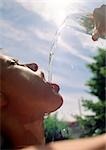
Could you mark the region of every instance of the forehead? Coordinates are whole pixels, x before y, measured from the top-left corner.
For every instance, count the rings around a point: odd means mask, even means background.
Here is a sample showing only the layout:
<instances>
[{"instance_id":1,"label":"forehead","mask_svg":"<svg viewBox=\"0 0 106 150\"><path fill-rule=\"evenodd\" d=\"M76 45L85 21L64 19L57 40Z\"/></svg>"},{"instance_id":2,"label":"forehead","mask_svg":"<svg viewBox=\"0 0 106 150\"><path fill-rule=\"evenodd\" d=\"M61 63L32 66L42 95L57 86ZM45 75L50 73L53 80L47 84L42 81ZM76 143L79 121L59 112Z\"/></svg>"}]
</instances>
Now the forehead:
<instances>
[{"instance_id":1,"label":"forehead","mask_svg":"<svg viewBox=\"0 0 106 150\"><path fill-rule=\"evenodd\" d=\"M15 61L16 60L12 57L4 55L0 55L0 64L5 64L10 61L14 61L13 60Z\"/></svg>"},{"instance_id":2,"label":"forehead","mask_svg":"<svg viewBox=\"0 0 106 150\"><path fill-rule=\"evenodd\" d=\"M8 56L0 54L0 59L3 60L10 60L14 58L9 56Z\"/></svg>"}]
</instances>

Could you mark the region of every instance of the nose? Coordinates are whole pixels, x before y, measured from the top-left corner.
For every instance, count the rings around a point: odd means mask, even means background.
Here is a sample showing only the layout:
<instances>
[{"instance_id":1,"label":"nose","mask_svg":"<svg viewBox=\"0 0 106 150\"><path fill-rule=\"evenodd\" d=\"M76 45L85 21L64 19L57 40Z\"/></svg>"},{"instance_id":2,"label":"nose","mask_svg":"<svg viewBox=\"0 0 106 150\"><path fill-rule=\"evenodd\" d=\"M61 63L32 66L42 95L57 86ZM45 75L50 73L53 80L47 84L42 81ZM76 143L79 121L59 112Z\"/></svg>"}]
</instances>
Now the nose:
<instances>
[{"instance_id":1,"label":"nose","mask_svg":"<svg viewBox=\"0 0 106 150\"><path fill-rule=\"evenodd\" d=\"M35 63L31 63L29 64L25 64L25 66L26 66L32 70L35 71L39 70L38 69L38 65Z\"/></svg>"}]
</instances>

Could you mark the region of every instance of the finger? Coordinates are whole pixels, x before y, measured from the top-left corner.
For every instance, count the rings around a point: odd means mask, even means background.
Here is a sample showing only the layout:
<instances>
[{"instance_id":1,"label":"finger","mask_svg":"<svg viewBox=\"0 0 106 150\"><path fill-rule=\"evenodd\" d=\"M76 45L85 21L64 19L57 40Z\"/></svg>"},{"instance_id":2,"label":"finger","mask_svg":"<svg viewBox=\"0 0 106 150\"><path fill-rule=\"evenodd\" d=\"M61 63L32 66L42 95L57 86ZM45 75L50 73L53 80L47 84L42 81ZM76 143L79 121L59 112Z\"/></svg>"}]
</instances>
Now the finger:
<instances>
[{"instance_id":1,"label":"finger","mask_svg":"<svg viewBox=\"0 0 106 150\"><path fill-rule=\"evenodd\" d=\"M96 29L95 28L92 34L92 39L93 41L97 41L98 40L100 35L99 34L98 30Z\"/></svg>"},{"instance_id":2,"label":"finger","mask_svg":"<svg viewBox=\"0 0 106 150\"><path fill-rule=\"evenodd\" d=\"M93 41L97 41L99 37L98 38L93 35L92 38Z\"/></svg>"}]
</instances>

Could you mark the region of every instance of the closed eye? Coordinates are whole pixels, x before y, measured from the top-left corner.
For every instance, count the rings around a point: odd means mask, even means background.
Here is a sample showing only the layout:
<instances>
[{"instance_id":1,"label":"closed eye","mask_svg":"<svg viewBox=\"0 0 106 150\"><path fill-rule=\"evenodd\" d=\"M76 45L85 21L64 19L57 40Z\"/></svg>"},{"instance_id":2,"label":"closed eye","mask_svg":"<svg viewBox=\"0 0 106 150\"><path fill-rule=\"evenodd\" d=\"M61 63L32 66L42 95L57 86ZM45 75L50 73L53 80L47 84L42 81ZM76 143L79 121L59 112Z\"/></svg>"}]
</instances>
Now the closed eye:
<instances>
[{"instance_id":1,"label":"closed eye","mask_svg":"<svg viewBox=\"0 0 106 150\"><path fill-rule=\"evenodd\" d=\"M18 65L18 60L16 59L12 59L16 65L17 63Z\"/></svg>"},{"instance_id":2,"label":"closed eye","mask_svg":"<svg viewBox=\"0 0 106 150\"><path fill-rule=\"evenodd\" d=\"M10 61L9 65L15 65L17 63L14 61Z\"/></svg>"},{"instance_id":3,"label":"closed eye","mask_svg":"<svg viewBox=\"0 0 106 150\"><path fill-rule=\"evenodd\" d=\"M9 66L10 64L10 66L13 65L18 65L18 61L13 59L7 62Z\"/></svg>"}]
</instances>

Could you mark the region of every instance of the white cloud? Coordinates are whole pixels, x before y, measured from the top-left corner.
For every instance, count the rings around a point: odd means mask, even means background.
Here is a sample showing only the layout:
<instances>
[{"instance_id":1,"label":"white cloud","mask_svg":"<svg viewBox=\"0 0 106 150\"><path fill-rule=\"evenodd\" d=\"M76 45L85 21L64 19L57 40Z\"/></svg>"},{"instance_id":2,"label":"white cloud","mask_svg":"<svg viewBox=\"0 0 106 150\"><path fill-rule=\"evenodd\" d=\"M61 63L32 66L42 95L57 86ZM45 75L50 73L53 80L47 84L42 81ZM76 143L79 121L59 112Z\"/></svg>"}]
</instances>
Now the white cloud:
<instances>
[{"instance_id":1,"label":"white cloud","mask_svg":"<svg viewBox=\"0 0 106 150\"><path fill-rule=\"evenodd\" d=\"M21 29L18 28L10 22L9 21L1 20L0 25L1 30L0 31L1 35L0 40L1 38L0 42L1 41L0 43L0 47L5 48L11 49L12 51L12 48L15 52L16 49L22 49L22 51L28 50L32 50L37 52L37 51L42 53L43 54L47 57L48 57L48 50L49 48L46 42L51 43L49 42L53 42L52 41L53 34L50 32L41 32L40 29L35 29L31 27L32 28L25 29L27 28ZM26 46L26 50L25 48Z\"/></svg>"},{"instance_id":2,"label":"white cloud","mask_svg":"<svg viewBox=\"0 0 106 150\"><path fill-rule=\"evenodd\" d=\"M42 0L36 1L30 0L30 2L27 0L16 0L19 2L27 9L32 11L35 12L39 13L41 15L46 19L50 21L51 20L53 20L57 25L61 24L64 19L66 16L66 9L68 5L69 4L73 1L69 0L66 0L68 1L62 0L48 0L40 1Z\"/></svg>"},{"instance_id":3,"label":"white cloud","mask_svg":"<svg viewBox=\"0 0 106 150\"><path fill-rule=\"evenodd\" d=\"M80 58L81 59L89 63L93 62L93 59L91 57L85 56L81 54L80 55L80 51L79 53L80 49L79 51L75 49L72 47L70 46L72 45L69 45L62 40L61 39L60 43L63 48L68 51L73 55Z\"/></svg>"},{"instance_id":4,"label":"white cloud","mask_svg":"<svg viewBox=\"0 0 106 150\"><path fill-rule=\"evenodd\" d=\"M93 9L96 7L100 6L103 2L102 0L97 0L99 1L93 0L95 1L87 0L86 1L86 2L83 0L73 0L75 1L69 0L42 0L36 1L32 0L28 1L30 0L18 0L16 1L22 4L22 5L25 9L30 10L34 12L36 12L42 16L46 19L50 21L50 20L54 21L57 25L58 27L61 24L68 15L75 14L75 13L77 14L82 13L84 16L84 14L89 12L92 13Z\"/></svg>"},{"instance_id":5,"label":"white cloud","mask_svg":"<svg viewBox=\"0 0 106 150\"><path fill-rule=\"evenodd\" d=\"M7 22L2 20L0 23L0 28L3 30L0 30L1 34L7 38L12 39L10 40L16 39L18 41L23 41L26 37L27 35L25 31L17 29L14 27L12 27L11 23Z\"/></svg>"},{"instance_id":6,"label":"white cloud","mask_svg":"<svg viewBox=\"0 0 106 150\"><path fill-rule=\"evenodd\" d=\"M54 33L49 30L47 31L40 31L42 30L35 28L37 27L33 28L35 27L30 27L29 26L28 31L31 32L41 39L44 40L51 42L52 42L52 41L54 37Z\"/></svg>"}]
</instances>

